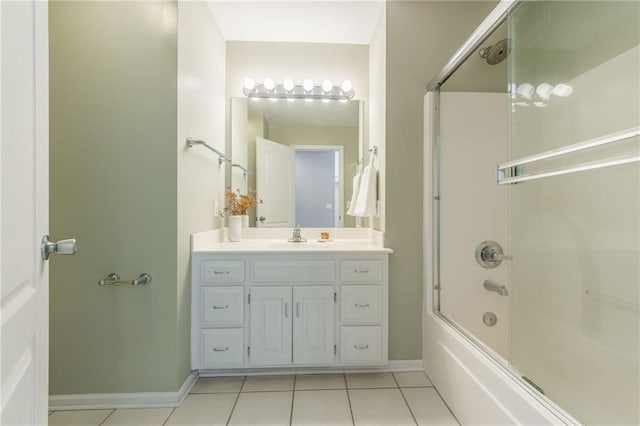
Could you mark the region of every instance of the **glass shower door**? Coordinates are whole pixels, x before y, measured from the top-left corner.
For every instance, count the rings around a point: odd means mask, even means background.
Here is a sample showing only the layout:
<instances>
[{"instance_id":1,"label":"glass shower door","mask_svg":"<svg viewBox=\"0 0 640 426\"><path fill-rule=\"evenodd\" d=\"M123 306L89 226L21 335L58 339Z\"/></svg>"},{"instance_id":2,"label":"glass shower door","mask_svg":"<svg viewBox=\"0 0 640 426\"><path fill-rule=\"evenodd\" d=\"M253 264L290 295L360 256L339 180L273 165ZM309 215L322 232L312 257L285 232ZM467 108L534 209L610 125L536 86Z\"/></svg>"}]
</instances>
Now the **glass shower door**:
<instances>
[{"instance_id":1,"label":"glass shower door","mask_svg":"<svg viewBox=\"0 0 640 426\"><path fill-rule=\"evenodd\" d=\"M499 183L509 187L511 216L510 323L510 365L553 401L586 424L639 424L640 378L640 162L640 26L640 2L524 2L509 18L509 35L512 45L510 64L510 160L499 166Z\"/></svg>"}]
</instances>

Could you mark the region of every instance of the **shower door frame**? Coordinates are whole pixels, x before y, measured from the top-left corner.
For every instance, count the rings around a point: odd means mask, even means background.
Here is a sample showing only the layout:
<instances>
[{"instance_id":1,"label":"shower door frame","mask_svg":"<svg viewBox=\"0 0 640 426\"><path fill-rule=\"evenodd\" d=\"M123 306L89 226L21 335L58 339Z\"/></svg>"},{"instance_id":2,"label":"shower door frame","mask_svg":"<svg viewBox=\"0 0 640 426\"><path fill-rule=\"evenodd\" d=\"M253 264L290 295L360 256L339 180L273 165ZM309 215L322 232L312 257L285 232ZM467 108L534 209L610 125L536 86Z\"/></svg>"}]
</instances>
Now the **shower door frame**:
<instances>
[{"instance_id":1,"label":"shower door frame","mask_svg":"<svg viewBox=\"0 0 640 426\"><path fill-rule=\"evenodd\" d=\"M564 423L569 424L577 424L576 420L562 408L542 394L513 370L510 366L510 360L506 360L507 364L484 346L478 339L440 312L440 307L440 177L441 162L440 153L440 88L453 74L508 18L525 0L502 0L497 5L454 54L439 73L427 84L426 91L433 93L433 101L430 111L425 111L425 115L430 117L429 123L425 123L425 129L429 129L429 134L425 131L425 137L431 144L431 154L430 163L424 162L431 166L430 187L431 196L426 200L424 208L430 210L431 223L427 223L431 228L430 232L433 237L430 243L431 258L429 262L431 266L432 300L431 308L434 315L446 324L465 341L484 355L495 367L501 371L519 387Z\"/></svg>"}]
</instances>

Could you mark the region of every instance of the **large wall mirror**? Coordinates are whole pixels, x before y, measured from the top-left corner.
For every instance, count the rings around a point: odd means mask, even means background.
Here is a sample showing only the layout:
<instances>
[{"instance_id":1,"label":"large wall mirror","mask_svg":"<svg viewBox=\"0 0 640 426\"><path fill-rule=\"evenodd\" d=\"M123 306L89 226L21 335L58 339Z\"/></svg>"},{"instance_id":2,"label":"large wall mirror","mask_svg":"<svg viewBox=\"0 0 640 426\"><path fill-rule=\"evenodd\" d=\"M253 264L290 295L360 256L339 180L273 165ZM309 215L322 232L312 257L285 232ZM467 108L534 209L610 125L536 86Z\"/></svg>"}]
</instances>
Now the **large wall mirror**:
<instances>
[{"instance_id":1,"label":"large wall mirror","mask_svg":"<svg viewBox=\"0 0 640 426\"><path fill-rule=\"evenodd\" d=\"M233 159L228 186L243 193L256 191L256 197L263 202L249 213L249 227L290 227L294 226L327 228L340 227L355 227L356 219L346 214L352 191L352 181L363 155L363 116L362 101L335 102L273 101L268 99L252 100L245 98L231 98L231 125L230 150Z\"/></svg>"}]
</instances>

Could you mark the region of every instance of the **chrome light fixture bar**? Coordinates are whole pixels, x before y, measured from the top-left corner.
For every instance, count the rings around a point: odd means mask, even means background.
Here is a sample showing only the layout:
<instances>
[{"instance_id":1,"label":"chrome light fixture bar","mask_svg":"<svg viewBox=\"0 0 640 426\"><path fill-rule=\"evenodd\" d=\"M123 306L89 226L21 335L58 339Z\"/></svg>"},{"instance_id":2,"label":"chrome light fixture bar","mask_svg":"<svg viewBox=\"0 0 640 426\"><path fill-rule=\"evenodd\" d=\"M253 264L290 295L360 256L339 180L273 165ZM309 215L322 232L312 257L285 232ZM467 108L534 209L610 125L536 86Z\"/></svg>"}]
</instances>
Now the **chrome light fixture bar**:
<instances>
[{"instance_id":1,"label":"chrome light fixture bar","mask_svg":"<svg viewBox=\"0 0 640 426\"><path fill-rule=\"evenodd\" d=\"M291 79L285 79L282 84L277 84L271 79L265 79L263 83L257 83L248 77L244 83L243 90L243 94L251 99L285 99L290 101L299 100L319 100L328 101L332 100L345 102L353 98L355 93L352 86L352 83L348 80L343 81L340 85L336 86L330 80L326 80L319 85L315 85L312 80L306 79L301 85L295 85Z\"/></svg>"}]
</instances>

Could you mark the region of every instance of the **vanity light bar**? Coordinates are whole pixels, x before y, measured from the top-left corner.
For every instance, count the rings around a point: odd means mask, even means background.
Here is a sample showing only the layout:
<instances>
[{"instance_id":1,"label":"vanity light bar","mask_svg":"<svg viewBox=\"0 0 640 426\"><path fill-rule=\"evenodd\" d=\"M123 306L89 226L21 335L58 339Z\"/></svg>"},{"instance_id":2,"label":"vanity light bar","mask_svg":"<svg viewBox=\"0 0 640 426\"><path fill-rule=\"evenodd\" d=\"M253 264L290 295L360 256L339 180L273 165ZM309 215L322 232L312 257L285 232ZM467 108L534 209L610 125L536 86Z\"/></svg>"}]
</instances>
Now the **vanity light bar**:
<instances>
[{"instance_id":1,"label":"vanity light bar","mask_svg":"<svg viewBox=\"0 0 640 426\"><path fill-rule=\"evenodd\" d=\"M272 79L265 79L264 83L255 83L252 79L248 78L244 81L243 94L249 98L256 99L319 100L333 100L345 102L353 98L355 93L350 81L346 80L339 86L335 86L329 80L325 80L321 85L314 85L312 81L307 79L300 85L293 84L292 80L287 79L281 84L275 84Z\"/></svg>"}]
</instances>

